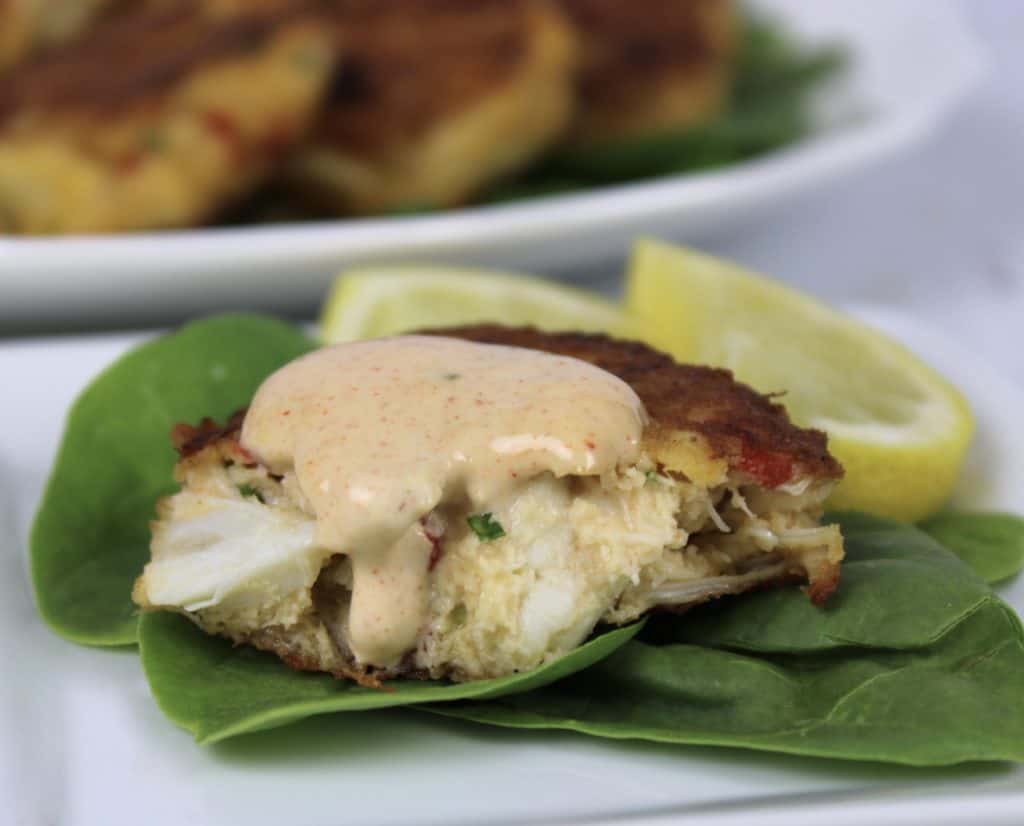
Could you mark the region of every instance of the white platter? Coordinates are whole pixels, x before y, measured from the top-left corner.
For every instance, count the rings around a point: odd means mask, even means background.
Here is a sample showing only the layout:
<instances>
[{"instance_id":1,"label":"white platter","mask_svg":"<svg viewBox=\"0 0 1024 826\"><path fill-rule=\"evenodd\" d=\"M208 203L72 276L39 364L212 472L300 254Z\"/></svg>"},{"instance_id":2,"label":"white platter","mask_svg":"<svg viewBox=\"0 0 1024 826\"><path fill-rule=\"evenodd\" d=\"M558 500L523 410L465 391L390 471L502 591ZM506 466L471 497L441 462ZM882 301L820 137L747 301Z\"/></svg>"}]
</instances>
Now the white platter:
<instances>
[{"instance_id":1,"label":"white platter","mask_svg":"<svg viewBox=\"0 0 1024 826\"><path fill-rule=\"evenodd\" d=\"M808 42L842 40L855 57L849 73L831 101L833 114L855 110L864 113L768 157L716 171L607 188L587 193L419 216L104 237L51 239L0 239L0 330L34 325L95 324L112 321L131 326L229 307L312 313L332 275L343 265L373 261L427 260L580 275L599 262L618 257L638 232L691 241L757 216L795 194L851 174L924 138L984 74L987 61L952 0L907 0L867 3L862 0L760 0L756 5L776 14Z\"/></svg>"},{"instance_id":2,"label":"white platter","mask_svg":"<svg viewBox=\"0 0 1024 826\"><path fill-rule=\"evenodd\" d=\"M36 617L28 583L25 537L70 401L93 375L139 337L99 336L0 343L0 377L11 392L0 411L0 635L0 821L16 824L198 826L417 822L421 824L591 822L658 824L672 822L853 826L863 824L1019 824L1024 810L1024 768L998 764L930 770L786 757L723 749L675 747L594 739L568 733L497 730L406 711L329 716L203 749L165 720L151 700L134 652L82 648L58 639ZM1024 445L1017 438L1024 393L944 337L900 314L872 312L866 318L901 339L962 387L974 407L980 429L958 498L965 505L1019 510L1024 497ZM1018 611L1024 612L1024 576L1001 589Z\"/></svg>"}]
</instances>

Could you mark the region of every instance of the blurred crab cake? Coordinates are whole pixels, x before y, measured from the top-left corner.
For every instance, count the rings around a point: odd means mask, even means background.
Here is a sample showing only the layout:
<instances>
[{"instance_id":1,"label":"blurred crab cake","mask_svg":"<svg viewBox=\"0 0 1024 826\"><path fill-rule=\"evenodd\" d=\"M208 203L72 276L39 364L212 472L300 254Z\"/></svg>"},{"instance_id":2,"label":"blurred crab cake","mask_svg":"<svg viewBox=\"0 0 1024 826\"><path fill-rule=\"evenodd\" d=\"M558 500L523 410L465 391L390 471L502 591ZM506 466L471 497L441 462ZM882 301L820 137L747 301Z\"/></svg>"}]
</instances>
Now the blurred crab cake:
<instances>
[{"instance_id":1,"label":"blurred crab cake","mask_svg":"<svg viewBox=\"0 0 1024 826\"><path fill-rule=\"evenodd\" d=\"M580 42L582 64L578 81L579 103L571 140L580 143L598 143L693 126L717 114L727 99L737 36L732 0L558 0L572 22Z\"/></svg>"},{"instance_id":2,"label":"blurred crab cake","mask_svg":"<svg viewBox=\"0 0 1024 826\"><path fill-rule=\"evenodd\" d=\"M551 4L537 0L358 0L340 5L335 26L348 48L332 83L327 109L313 137L291 166L290 177L315 203L339 213L382 212L460 204L492 181L520 169L562 133L569 121L573 99L574 40L564 18Z\"/></svg>"},{"instance_id":3,"label":"blurred crab cake","mask_svg":"<svg viewBox=\"0 0 1024 826\"><path fill-rule=\"evenodd\" d=\"M124 0L9 0L0 0L0 72L37 50L69 40L85 29L101 14L112 6L119 5Z\"/></svg>"},{"instance_id":4,"label":"blurred crab cake","mask_svg":"<svg viewBox=\"0 0 1024 826\"><path fill-rule=\"evenodd\" d=\"M333 66L334 42L322 33L309 3L257 1L236 12L232 4L184 0L165 8L143 8L103 22L82 39L34 58L0 80L0 231L25 234L90 233L193 225L207 219L252 188L308 130Z\"/></svg>"},{"instance_id":5,"label":"blurred crab cake","mask_svg":"<svg viewBox=\"0 0 1024 826\"><path fill-rule=\"evenodd\" d=\"M212 421L175 428L179 492L160 501L152 528L151 557L132 594L141 608L180 611L207 632L274 652L292 667L324 671L370 684L391 675L478 680L533 668L581 645L598 622L629 623L654 608L680 609L719 596L790 579L806 582L810 599L822 603L836 587L844 546L836 525L819 525L820 510L843 470L826 451L824 434L792 426L782 407L737 382L724 370L680 365L644 345L600 336L484 326L328 346L288 364L263 382L247 411L219 429Z\"/></svg>"}]
</instances>

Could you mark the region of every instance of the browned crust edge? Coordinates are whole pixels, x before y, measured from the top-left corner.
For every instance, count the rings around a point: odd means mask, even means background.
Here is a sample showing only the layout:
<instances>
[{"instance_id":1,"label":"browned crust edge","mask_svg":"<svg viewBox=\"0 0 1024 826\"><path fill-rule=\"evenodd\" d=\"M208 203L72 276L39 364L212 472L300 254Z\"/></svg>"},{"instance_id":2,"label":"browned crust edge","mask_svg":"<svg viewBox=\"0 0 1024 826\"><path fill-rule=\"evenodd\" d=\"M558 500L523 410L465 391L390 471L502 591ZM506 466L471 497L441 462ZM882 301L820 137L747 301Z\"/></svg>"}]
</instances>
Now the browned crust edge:
<instances>
[{"instance_id":1,"label":"browned crust edge","mask_svg":"<svg viewBox=\"0 0 1024 826\"><path fill-rule=\"evenodd\" d=\"M451 337L483 343L520 347L581 359L617 376L632 387L646 408L656 432L687 431L701 435L714 457L727 460L731 469L746 473L767 487L775 487L797 477L838 480L843 475L842 466L827 450L827 437L823 432L794 426L783 406L735 379L729 370L678 363L666 354L638 341L616 339L600 333L563 332L554 334L531 327L506 327L492 323L469 326L423 330L421 334Z\"/></svg>"},{"instance_id":2,"label":"browned crust edge","mask_svg":"<svg viewBox=\"0 0 1024 826\"><path fill-rule=\"evenodd\" d=\"M204 0L182 0L172 4L150 8L143 6L100 22L81 38L28 59L0 79L0 124L22 111L80 111L110 114L141 104L150 104L186 77L212 63L255 52L265 46L287 24L304 21L315 22L320 0L250 0L233 13L212 14Z\"/></svg>"}]
</instances>

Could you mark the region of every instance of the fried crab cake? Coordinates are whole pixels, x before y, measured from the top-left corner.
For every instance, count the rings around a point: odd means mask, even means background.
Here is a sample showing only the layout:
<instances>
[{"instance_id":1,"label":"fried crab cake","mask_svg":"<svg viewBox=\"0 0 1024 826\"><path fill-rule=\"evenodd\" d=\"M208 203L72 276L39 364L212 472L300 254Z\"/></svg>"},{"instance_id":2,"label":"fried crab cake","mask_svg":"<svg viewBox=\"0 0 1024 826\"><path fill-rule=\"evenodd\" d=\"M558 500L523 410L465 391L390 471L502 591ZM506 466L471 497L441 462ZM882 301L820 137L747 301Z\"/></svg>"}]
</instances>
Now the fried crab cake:
<instances>
[{"instance_id":1,"label":"fried crab cake","mask_svg":"<svg viewBox=\"0 0 1024 826\"><path fill-rule=\"evenodd\" d=\"M34 58L0 80L0 231L19 234L94 233L194 225L205 221L257 185L307 131L329 79L336 44L321 28L308 3L258 1L237 12L235 4L184 0L165 8L142 8L106 21L77 41Z\"/></svg>"},{"instance_id":2,"label":"fried crab cake","mask_svg":"<svg viewBox=\"0 0 1024 826\"><path fill-rule=\"evenodd\" d=\"M642 344L583 334L552 334L487 325L329 347L291 363L265 381L249 409L220 428L210 421L174 429L179 492L160 501L152 531L151 560L135 585L133 597L143 609L179 611L209 633L274 652L293 668L323 671L369 684L394 676L482 680L536 667L579 646L599 623L628 624L653 609L680 610L719 596L785 581L804 581L810 599L821 604L837 586L844 545L837 526L819 524L823 503L843 471L827 451L824 434L791 425L783 408L717 369L684 366Z\"/></svg>"},{"instance_id":3,"label":"fried crab cake","mask_svg":"<svg viewBox=\"0 0 1024 826\"><path fill-rule=\"evenodd\" d=\"M737 29L732 0L633 0L625 3L618 0L558 0L574 27L580 44L582 65L578 82L579 101L570 141L581 144L601 143L694 126L718 114L727 99L737 43Z\"/></svg>"},{"instance_id":4,"label":"fried crab cake","mask_svg":"<svg viewBox=\"0 0 1024 826\"><path fill-rule=\"evenodd\" d=\"M454 205L464 202L487 185L522 168L561 135L569 122L573 101L574 41L565 19L550 3L534 0L358 0L340 5L334 27L348 48L336 72L326 108L314 134L289 168L289 179L317 206L339 213L374 213Z\"/></svg>"},{"instance_id":5,"label":"fried crab cake","mask_svg":"<svg viewBox=\"0 0 1024 826\"><path fill-rule=\"evenodd\" d=\"M0 0L0 72L34 52L70 40L83 31L104 12L110 8L122 4L122 0L20 0Z\"/></svg>"}]
</instances>

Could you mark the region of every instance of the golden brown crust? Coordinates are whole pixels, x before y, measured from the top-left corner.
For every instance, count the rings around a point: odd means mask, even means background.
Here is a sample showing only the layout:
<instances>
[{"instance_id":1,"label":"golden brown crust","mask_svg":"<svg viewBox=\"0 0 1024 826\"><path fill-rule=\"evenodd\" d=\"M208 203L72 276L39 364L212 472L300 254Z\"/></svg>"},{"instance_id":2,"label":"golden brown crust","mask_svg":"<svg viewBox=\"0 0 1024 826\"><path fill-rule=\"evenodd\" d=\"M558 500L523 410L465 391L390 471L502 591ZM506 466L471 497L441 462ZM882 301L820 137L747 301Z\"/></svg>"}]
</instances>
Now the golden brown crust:
<instances>
[{"instance_id":1,"label":"golden brown crust","mask_svg":"<svg viewBox=\"0 0 1024 826\"><path fill-rule=\"evenodd\" d=\"M801 479L837 480L843 476L842 466L827 450L827 436L820 431L795 426L783 406L734 379L729 370L676 363L671 357L640 342L621 340L597 333L550 333L531 328L485 324L427 330L421 333L537 350L584 360L619 377L635 390L651 418L645 432L645 445L678 433L696 434L713 457L726 460L731 471L747 475L763 487L772 488ZM240 409L221 427L208 418L195 427L179 424L172 430L172 440L183 459L225 436L236 442L246 412Z\"/></svg>"},{"instance_id":2,"label":"golden brown crust","mask_svg":"<svg viewBox=\"0 0 1024 826\"><path fill-rule=\"evenodd\" d=\"M43 0L0 0L0 71L4 71L34 53L70 40L89 28L102 15L128 5L137 0Z\"/></svg>"},{"instance_id":3,"label":"golden brown crust","mask_svg":"<svg viewBox=\"0 0 1024 826\"><path fill-rule=\"evenodd\" d=\"M843 473L841 465L828 453L825 433L792 425L783 406L734 379L728 370L676 363L671 357L640 342L619 340L593 333L550 333L527 327L515 328L485 324L455 328L428 330L427 334L449 336L478 342L529 348L581 359L615 375L630 385L644 403L651 420L645 434L645 443L665 438L676 432L698 434L712 455L726 460L731 470L748 475L769 489L801 478L840 479Z\"/></svg>"},{"instance_id":4,"label":"golden brown crust","mask_svg":"<svg viewBox=\"0 0 1024 826\"><path fill-rule=\"evenodd\" d=\"M211 418L203 418L198 425L193 426L186 423L178 423L173 426L170 435L172 445L179 454L180 458L184 459L200 452L210 445L225 439L238 441L246 410L244 408L232 414L224 425L220 425Z\"/></svg>"},{"instance_id":5,"label":"golden brown crust","mask_svg":"<svg viewBox=\"0 0 1024 826\"><path fill-rule=\"evenodd\" d=\"M374 154L389 144L414 138L443 119L473 104L512 77L529 52L530 20L525 13L534 0L366 0L339 4L332 20L341 40L348 45L329 92L326 110L320 122L318 139L343 144L349 152Z\"/></svg>"},{"instance_id":6,"label":"golden brown crust","mask_svg":"<svg viewBox=\"0 0 1024 826\"><path fill-rule=\"evenodd\" d=\"M716 113L726 98L736 43L734 13L730 0L558 0L575 28L582 48L582 66L577 84L581 107L573 137L582 142L597 141L692 125Z\"/></svg>"},{"instance_id":7,"label":"golden brown crust","mask_svg":"<svg viewBox=\"0 0 1024 826\"><path fill-rule=\"evenodd\" d=\"M253 53L262 47L282 24L313 16L318 4L304 0L262 0L252 3L244 13L224 13L202 0L182 0L153 8L143 7L101 22L86 36L58 49L45 52L24 63L0 83L0 123L25 110L95 112L108 115L149 103L209 63Z\"/></svg>"},{"instance_id":8,"label":"golden brown crust","mask_svg":"<svg viewBox=\"0 0 1024 826\"><path fill-rule=\"evenodd\" d=\"M575 39L565 17L549 0L348 0L335 6L331 26L345 48L316 131L286 170L285 179L307 201L330 211L346 214L456 205L465 201L483 187L522 168L567 130L574 102Z\"/></svg>"},{"instance_id":9,"label":"golden brown crust","mask_svg":"<svg viewBox=\"0 0 1024 826\"><path fill-rule=\"evenodd\" d=\"M210 219L259 184L307 133L327 85L334 60L335 40L323 34L307 0L187 0L154 9L143 7L106 22L80 39L39 56L0 79L0 218L14 234L93 233L193 225Z\"/></svg>"},{"instance_id":10,"label":"golden brown crust","mask_svg":"<svg viewBox=\"0 0 1024 826\"><path fill-rule=\"evenodd\" d=\"M837 589L839 584L841 573L841 567L839 561L831 564L821 566L819 570L810 572L802 578L809 577L809 581L804 590L815 606L822 607Z\"/></svg>"}]
</instances>

